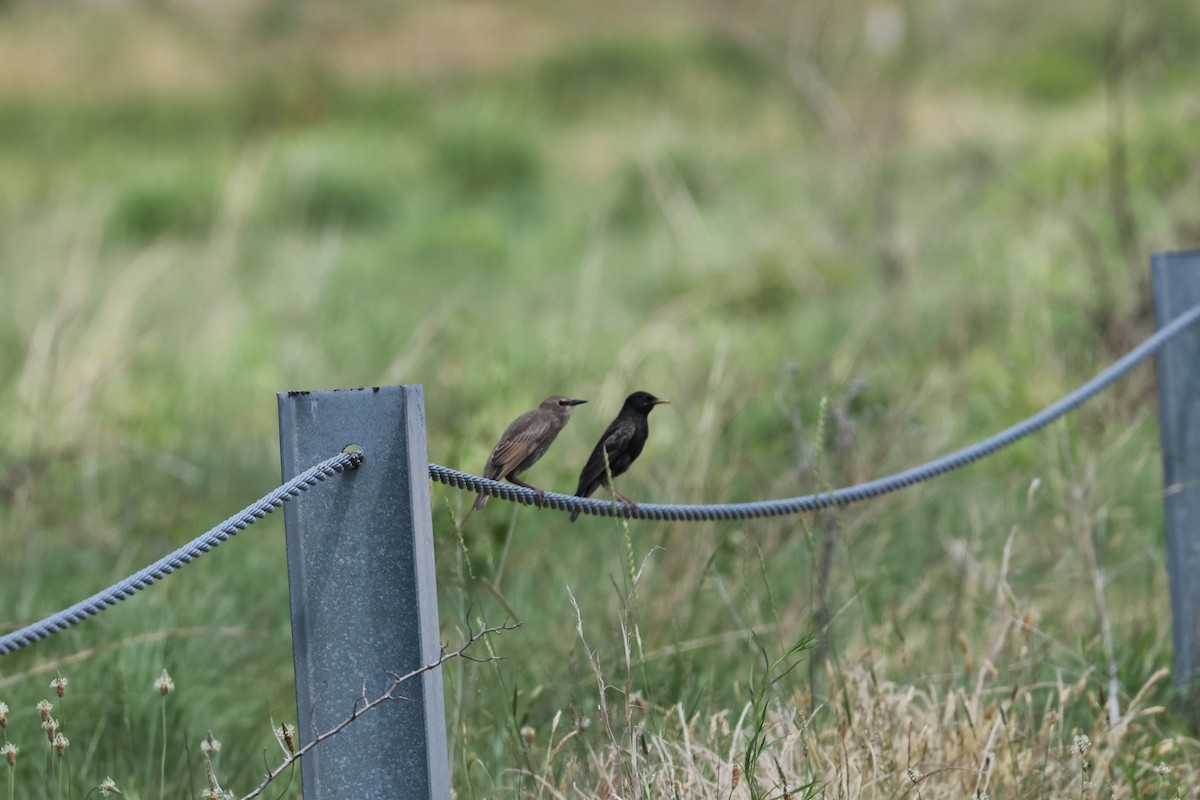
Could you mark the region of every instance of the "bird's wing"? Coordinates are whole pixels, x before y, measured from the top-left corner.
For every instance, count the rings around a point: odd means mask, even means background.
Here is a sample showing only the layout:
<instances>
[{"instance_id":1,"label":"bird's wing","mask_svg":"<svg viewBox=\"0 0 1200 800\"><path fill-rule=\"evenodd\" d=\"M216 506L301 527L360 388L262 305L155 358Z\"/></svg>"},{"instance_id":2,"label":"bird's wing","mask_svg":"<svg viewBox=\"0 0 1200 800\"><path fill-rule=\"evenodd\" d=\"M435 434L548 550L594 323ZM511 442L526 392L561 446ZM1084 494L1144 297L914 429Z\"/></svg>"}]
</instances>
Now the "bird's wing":
<instances>
[{"instance_id":1,"label":"bird's wing","mask_svg":"<svg viewBox=\"0 0 1200 800\"><path fill-rule=\"evenodd\" d=\"M626 446L634 430L633 426L625 423L628 422L620 417L612 422L595 447L581 473L577 490L577 496L589 496L600 486L606 482L607 477L605 453L608 453L608 470L616 475L623 471L614 463L622 449Z\"/></svg>"},{"instance_id":2,"label":"bird's wing","mask_svg":"<svg viewBox=\"0 0 1200 800\"><path fill-rule=\"evenodd\" d=\"M526 413L513 422L505 432L489 458L485 471L495 474L486 476L498 479L506 477L538 449L552 422L551 418L547 415L540 414L535 410Z\"/></svg>"}]
</instances>

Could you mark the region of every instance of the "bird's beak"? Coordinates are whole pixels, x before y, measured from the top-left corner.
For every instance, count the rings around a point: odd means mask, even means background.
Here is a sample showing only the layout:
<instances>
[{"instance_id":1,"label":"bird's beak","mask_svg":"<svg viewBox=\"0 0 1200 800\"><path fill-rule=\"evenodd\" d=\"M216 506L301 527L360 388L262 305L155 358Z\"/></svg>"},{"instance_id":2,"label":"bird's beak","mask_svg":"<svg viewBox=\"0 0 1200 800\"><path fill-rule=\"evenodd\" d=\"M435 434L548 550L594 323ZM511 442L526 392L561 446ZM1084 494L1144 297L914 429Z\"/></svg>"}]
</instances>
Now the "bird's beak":
<instances>
[{"instance_id":1,"label":"bird's beak","mask_svg":"<svg viewBox=\"0 0 1200 800\"><path fill-rule=\"evenodd\" d=\"M566 405L575 406L586 403L589 401L582 399L571 399Z\"/></svg>"},{"instance_id":2,"label":"bird's beak","mask_svg":"<svg viewBox=\"0 0 1200 800\"><path fill-rule=\"evenodd\" d=\"M671 401L664 399L656 398L652 405L666 404L670 404Z\"/></svg>"}]
</instances>

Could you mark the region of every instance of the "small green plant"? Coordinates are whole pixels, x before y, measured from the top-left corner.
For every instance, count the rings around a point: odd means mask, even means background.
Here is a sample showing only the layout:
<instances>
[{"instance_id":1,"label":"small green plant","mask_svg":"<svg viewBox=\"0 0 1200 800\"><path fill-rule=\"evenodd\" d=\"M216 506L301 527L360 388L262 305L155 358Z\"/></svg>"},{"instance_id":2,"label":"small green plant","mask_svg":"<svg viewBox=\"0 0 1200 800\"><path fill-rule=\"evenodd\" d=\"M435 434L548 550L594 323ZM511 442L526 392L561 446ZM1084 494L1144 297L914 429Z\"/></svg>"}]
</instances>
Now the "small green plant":
<instances>
[{"instance_id":1,"label":"small green plant","mask_svg":"<svg viewBox=\"0 0 1200 800\"><path fill-rule=\"evenodd\" d=\"M749 678L751 717L747 732L746 748L742 761L742 769L752 800L760 800L780 796L764 789L758 778L761 759L766 748L773 743L768 718L772 703L780 700L773 689L802 663L804 653L812 649L816 640L813 635L807 634L798 639L773 661L769 656L766 646L758 635L752 632L752 640L762 667L761 672L752 667ZM815 780L795 788L805 798L816 796L821 787ZM785 777L780 769L780 784L784 795L790 796Z\"/></svg>"}]
</instances>

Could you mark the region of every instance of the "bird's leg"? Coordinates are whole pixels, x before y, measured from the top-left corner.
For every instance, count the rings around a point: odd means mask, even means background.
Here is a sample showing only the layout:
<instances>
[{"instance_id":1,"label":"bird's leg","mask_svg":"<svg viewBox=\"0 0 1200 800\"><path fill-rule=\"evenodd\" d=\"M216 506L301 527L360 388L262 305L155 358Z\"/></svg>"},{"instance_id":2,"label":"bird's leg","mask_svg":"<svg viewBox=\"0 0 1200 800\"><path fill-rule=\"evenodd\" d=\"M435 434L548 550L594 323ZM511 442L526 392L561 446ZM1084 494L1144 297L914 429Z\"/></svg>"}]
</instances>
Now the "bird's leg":
<instances>
[{"instance_id":1,"label":"bird's leg","mask_svg":"<svg viewBox=\"0 0 1200 800\"><path fill-rule=\"evenodd\" d=\"M636 508L637 504L619 492L615 488L611 488L612 492L615 498L627 508L631 509Z\"/></svg>"},{"instance_id":2,"label":"bird's leg","mask_svg":"<svg viewBox=\"0 0 1200 800\"><path fill-rule=\"evenodd\" d=\"M545 498L545 491L539 488L521 480L513 476L508 476L507 480L514 484L533 491L538 495L537 505L543 505Z\"/></svg>"}]
</instances>

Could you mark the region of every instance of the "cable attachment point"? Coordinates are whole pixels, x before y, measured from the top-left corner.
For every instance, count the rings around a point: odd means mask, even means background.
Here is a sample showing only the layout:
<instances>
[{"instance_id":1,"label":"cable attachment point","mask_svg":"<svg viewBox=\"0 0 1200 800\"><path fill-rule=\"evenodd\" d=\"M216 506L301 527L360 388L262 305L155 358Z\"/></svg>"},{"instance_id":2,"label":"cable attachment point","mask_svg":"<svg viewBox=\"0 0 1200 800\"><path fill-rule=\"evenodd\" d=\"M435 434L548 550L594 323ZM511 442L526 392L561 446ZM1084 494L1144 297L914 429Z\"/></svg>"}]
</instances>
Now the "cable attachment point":
<instances>
[{"instance_id":1,"label":"cable attachment point","mask_svg":"<svg viewBox=\"0 0 1200 800\"><path fill-rule=\"evenodd\" d=\"M361 446L352 443L346 445L341 452L350 455L351 459L348 466L352 469L356 469L362 464L365 459L365 452Z\"/></svg>"}]
</instances>

